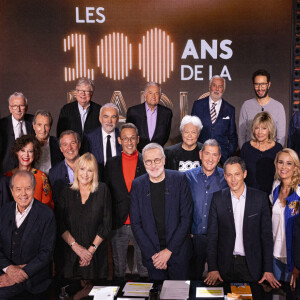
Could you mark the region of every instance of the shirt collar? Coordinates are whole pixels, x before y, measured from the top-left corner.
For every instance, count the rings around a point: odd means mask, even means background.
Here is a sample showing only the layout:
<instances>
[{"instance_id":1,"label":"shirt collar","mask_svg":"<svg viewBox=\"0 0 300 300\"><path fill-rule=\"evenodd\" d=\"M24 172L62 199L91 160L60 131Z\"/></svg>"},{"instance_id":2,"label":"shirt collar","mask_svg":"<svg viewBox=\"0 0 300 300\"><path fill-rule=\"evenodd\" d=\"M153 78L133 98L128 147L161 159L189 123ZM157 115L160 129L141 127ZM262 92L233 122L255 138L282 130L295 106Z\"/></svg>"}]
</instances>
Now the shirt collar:
<instances>
[{"instance_id":1,"label":"shirt collar","mask_svg":"<svg viewBox=\"0 0 300 300\"><path fill-rule=\"evenodd\" d=\"M222 98L216 101L213 101L211 97L209 95L209 103L211 107L212 103L215 103L217 107L218 106L221 105L222 99Z\"/></svg>"},{"instance_id":2,"label":"shirt collar","mask_svg":"<svg viewBox=\"0 0 300 300\"><path fill-rule=\"evenodd\" d=\"M145 104L146 112L151 111L153 113L157 111L157 105L153 111L151 110L146 101L145 100Z\"/></svg>"},{"instance_id":3,"label":"shirt collar","mask_svg":"<svg viewBox=\"0 0 300 300\"><path fill-rule=\"evenodd\" d=\"M213 173L209 176L207 176L204 172L202 168L202 164L200 167L200 173L204 175L208 178L212 176L215 176L218 172L217 168L218 170L218 166L217 165Z\"/></svg>"},{"instance_id":4,"label":"shirt collar","mask_svg":"<svg viewBox=\"0 0 300 300\"><path fill-rule=\"evenodd\" d=\"M22 215L24 214L28 214L32 207L33 203L33 199L34 200L33 198L30 203L26 209L21 213L19 211L17 207L17 202L16 205L16 215L18 214Z\"/></svg>"},{"instance_id":5,"label":"shirt collar","mask_svg":"<svg viewBox=\"0 0 300 300\"><path fill-rule=\"evenodd\" d=\"M19 121L14 118L12 114L12 124L14 129L17 125L18 127L18 125L20 121L23 122L25 121L23 119Z\"/></svg>"},{"instance_id":6,"label":"shirt collar","mask_svg":"<svg viewBox=\"0 0 300 300\"><path fill-rule=\"evenodd\" d=\"M80 113L88 112L89 108L90 108L90 104L88 105L86 109L82 109L84 108L78 103L78 108Z\"/></svg>"},{"instance_id":7,"label":"shirt collar","mask_svg":"<svg viewBox=\"0 0 300 300\"><path fill-rule=\"evenodd\" d=\"M246 197L247 188L245 182L244 184L244 188L243 192L240 197L240 198L245 199ZM231 197L232 199L233 197L237 199L238 199L232 192L230 189Z\"/></svg>"},{"instance_id":8,"label":"shirt collar","mask_svg":"<svg viewBox=\"0 0 300 300\"><path fill-rule=\"evenodd\" d=\"M111 139L115 138L115 129L114 131L110 133L106 133L102 127L102 133L103 139L106 139L109 134L111 137Z\"/></svg>"}]
</instances>

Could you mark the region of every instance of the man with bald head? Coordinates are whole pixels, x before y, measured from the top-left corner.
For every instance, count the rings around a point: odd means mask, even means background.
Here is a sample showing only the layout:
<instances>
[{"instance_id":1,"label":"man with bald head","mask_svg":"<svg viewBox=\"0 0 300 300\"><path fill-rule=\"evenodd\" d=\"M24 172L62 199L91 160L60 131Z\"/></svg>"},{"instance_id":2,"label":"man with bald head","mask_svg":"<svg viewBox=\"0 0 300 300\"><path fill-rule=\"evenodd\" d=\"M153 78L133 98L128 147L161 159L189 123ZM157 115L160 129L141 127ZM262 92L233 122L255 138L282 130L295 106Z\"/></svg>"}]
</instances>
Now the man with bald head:
<instances>
[{"instance_id":1,"label":"man with bald head","mask_svg":"<svg viewBox=\"0 0 300 300\"><path fill-rule=\"evenodd\" d=\"M30 172L21 170L15 173L11 179L10 186L14 201L6 204L1 208L0 215L0 299L9 299L17 295L25 299L29 298L35 295L39 299L48 299L46 291L51 283L51 260L55 242L56 227L54 215L51 209L34 198L34 191L36 183L34 175Z\"/></svg>"}]
</instances>

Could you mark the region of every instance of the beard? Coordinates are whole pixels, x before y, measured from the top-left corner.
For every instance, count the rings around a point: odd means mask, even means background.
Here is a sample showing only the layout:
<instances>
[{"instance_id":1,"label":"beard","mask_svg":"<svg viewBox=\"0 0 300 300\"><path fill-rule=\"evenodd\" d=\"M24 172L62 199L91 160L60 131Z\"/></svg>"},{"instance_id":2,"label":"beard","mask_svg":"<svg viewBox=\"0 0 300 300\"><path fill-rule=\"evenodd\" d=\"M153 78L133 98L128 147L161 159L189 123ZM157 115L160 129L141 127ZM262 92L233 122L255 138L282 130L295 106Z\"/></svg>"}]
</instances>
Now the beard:
<instances>
[{"instance_id":1,"label":"beard","mask_svg":"<svg viewBox=\"0 0 300 300\"><path fill-rule=\"evenodd\" d=\"M254 90L257 98L261 99L266 97L268 95L269 89L270 88L267 88L262 96L259 95L256 90Z\"/></svg>"}]
</instances>

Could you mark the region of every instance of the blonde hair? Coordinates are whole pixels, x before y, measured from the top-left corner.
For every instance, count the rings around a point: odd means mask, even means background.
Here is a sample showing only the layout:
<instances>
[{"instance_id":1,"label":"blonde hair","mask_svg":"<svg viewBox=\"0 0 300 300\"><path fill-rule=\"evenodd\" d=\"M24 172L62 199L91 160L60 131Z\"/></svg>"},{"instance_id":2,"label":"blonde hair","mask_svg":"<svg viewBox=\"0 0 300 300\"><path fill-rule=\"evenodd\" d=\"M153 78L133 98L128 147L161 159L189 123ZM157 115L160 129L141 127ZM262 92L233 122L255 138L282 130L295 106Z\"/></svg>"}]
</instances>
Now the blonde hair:
<instances>
[{"instance_id":1,"label":"blonde hair","mask_svg":"<svg viewBox=\"0 0 300 300\"><path fill-rule=\"evenodd\" d=\"M276 170L275 175L275 179L277 179L281 180L281 179L277 171L277 167L276 166L278 162L279 158L279 156L281 153L285 153L289 155L292 159L296 167L295 171L291 179L291 184L290 186L295 190L297 189L300 182L300 161L298 156L296 152L293 150L289 148L284 148L276 154L275 160L274 162Z\"/></svg>"},{"instance_id":2,"label":"blonde hair","mask_svg":"<svg viewBox=\"0 0 300 300\"><path fill-rule=\"evenodd\" d=\"M89 188L91 192L95 192L97 190L98 186L98 167L97 162L93 154L92 154L88 152L84 154L78 159L78 160L75 167L74 176L74 181L71 185L71 189L75 190L79 190L78 172L80 168L85 167L86 167L90 169L94 172L93 177L93 179L90 184Z\"/></svg>"},{"instance_id":3,"label":"blonde hair","mask_svg":"<svg viewBox=\"0 0 300 300\"><path fill-rule=\"evenodd\" d=\"M257 113L252 122L251 129L251 136L254 141L257 142L257 140L255 134L255 127L259 125L260 124L265 124L269 131L268 140L269 143L276 140L276 128L273 120L271 114L265 111L263 112Z\"/></svg>"}]
</instances>

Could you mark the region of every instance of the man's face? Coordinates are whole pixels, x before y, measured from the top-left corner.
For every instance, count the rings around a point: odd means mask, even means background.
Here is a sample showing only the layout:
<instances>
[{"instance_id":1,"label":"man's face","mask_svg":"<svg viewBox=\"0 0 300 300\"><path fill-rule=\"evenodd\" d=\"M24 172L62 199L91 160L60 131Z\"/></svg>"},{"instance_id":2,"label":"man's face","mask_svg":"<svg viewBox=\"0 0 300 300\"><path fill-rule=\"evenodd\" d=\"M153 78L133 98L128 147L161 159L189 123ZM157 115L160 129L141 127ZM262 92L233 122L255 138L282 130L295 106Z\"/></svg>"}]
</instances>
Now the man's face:
<instances>
[{"instance_id":1,"label":"man's face","mask_svg":"<svg viewBox=\"0 0 300 300\"><path fill-rule=\"evenodd\" d=\"M126 128L121 131L120 137L118 137L118 141L122 146L123 152L128 155L132 155L136 151L138 142L139 142L139 138L136 134L136 133L135 129L131 128Z\"/></svg>"},{"instance_id":2,"label":"man's face","mask_svg":"<svg viewBox=\"0 0 300 300\"><path fill-rule=\"evenodd\" d=\"M79 104L84 108L88 107L93 93L90 86L88 85L80 85L76 87L76 98Z\"/></svg>"},{"instance_id":3,"label":"man's face","mask_svg":"<svg viewBox=\"0 0 300 300\"><path fill-rule=\"evenodd\" d=\"M210 96L214 102L215 102L222 98L223 94L225 90L224 83L223 79L219 78L214 78L210 86Z\"/></svg>"},{"instance_id":4,"label":"man's face","mask_svg":"<svg viewBox=\"0 0 300 300\"><path fill-rule=\"evenodd\" d=\"M46 116L38 115L37 115L35 124L33 121L33 128L35 132L36 136L36 137L40 142L44 142L48 140L50 133L51 126L50 125L50 118Z\"/></svg>"},{"instance_id":5,"label":"man's face","mask_svg":"<svg viewBox=\"0 0 300 300\"><path fill-rule=\"evenodd\" d=\"M103 108L99 117L99 120L101 124L104 131L109 134L110 133L112 133L115 129L117 123L119 119L118 113L116 109L110 107L106 107L104 108Z\"/></svg>"},{"instance_id":6,"label":"man's face","mask_svg":"<svg viewBox=\"0 0 300 300\"><path fill-rule=\"evenodd\" d=\"M267 81L267 77L262 75L259 75L254 78L254 84L253 82L254 88L254 90L257 98L261 99L267 97L268 95L269 90L271 82L268 83Z\"/></svg>"},{"instance_id":7,"label":"man's face","mask_svg":"<svg viewBox=\"0 0 300 300\"><path fill-rule=\"evenodd\" d=\"M224 171L224 176L231 191L235 194L241 195L244 189L244 179L246 178L247 172L248 171L243 172L241 167L240 164L236 163L231 165L229 163L226 167Z\"/></svg>"},{"instance_id":8,"label":"man's face","mask_svg":"<svg viewBox=\"0 0 300 300\"><path fill-rule=\"evenodd\" d=\"M144 163L146 170L149 175L150 179L154 182L158 182L164 179L165 173L164 171L165 159L162 155L161 151L158 149L152 149L145 152L143 157Z\"/></svg>"},{"instance_id":9,"label":"man's face","mask_svg":"<svg viewBox=\"0 0 300 300\"><path fill-rule=\"evenodd\" d=\"M79 155L80 143L77 143L75 136L72 134L68 135L64 135L61 139L60 144L61 144L60 149L64 156L67 161L73 162L77 159Z\"/></svg>"},{"instance_id":10,"label":"man's face","mask_svg":"<svg viewBox=\"0 0 300 300\"><path fill-rule=\"evenodd\" d=\"M17 121L22 121L27 110L27 106L25 100L21 97L14 97L10 99L9 106L9 110L10 112Z\"/></svg>"},{"instance_id":11,"label":"man's face","mask_svg":"<svg viewBox=\"0 0 300 300\"><path fill-rule=\"evenodd\" d=\"M209 146L205 146L205 148L199 152L200 158L200 159L202 162L202 169L204 173L208 176L210 176L214 171L219 161L220 161L221 155L219 152L219 147L217 146L211 146L207 145Z\"/></svg>"},{"instance_id":12,"label":"man's face","mask_svg":"<svg viewBox=\"0 0 300 300\"><path fill-rule=\"evenodd\" d=\"M145 99L150 109L154 109L158 104L160 100L160 90L158 86L152 85L150 86L149 86L145 94Z\"/></svg>"},{"instance_id":13,"label":"man's face","mask_svg":"<svg viewBox=\"0 0 300 300\"><path fill-rule=\"evenodd\" d=\"M17 204L17 207L20 212L22 212L28 207L30 203L33 199L34 193L34 189L32 185L31 180L29 175L19 175L17 174L14 178L13 187L11 190L12 195L14 199Z\"/></svg>"}]
</instances>

